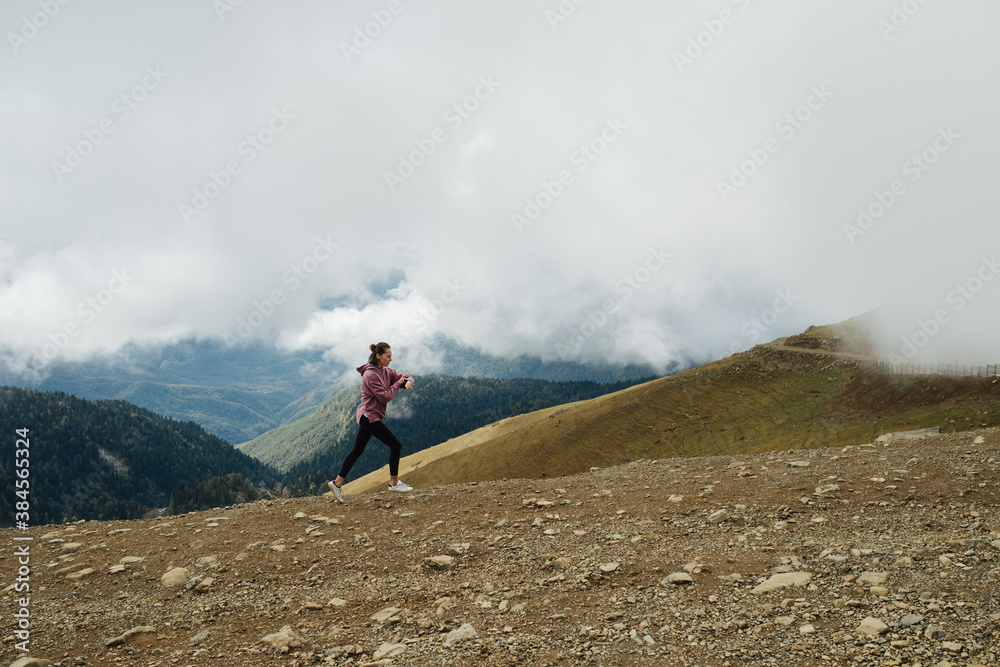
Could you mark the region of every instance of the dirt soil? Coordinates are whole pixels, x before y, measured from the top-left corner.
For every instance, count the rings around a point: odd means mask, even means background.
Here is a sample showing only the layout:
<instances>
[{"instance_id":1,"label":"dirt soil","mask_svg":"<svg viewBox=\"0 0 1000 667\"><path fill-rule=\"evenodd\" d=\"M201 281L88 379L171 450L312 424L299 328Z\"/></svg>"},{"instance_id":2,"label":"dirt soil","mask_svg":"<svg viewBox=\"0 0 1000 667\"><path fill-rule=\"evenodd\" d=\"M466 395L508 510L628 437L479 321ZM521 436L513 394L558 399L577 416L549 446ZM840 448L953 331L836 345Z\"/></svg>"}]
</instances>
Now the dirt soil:
<instances>
[{"instance_id":1,"label":"dirt soil","mask_svg":"<svg viewBox=\"0 0 1000 667\"><path fill-rule=\"evenodd\" d=\"M58 665L198 666L305 665L820 665L1000 665L1000 428L899 441L765 454L642 461L555 479L495 481L353 496L341 505L328 496L260 502L144 521L88 522L5 531L2 665L20 658L13 617L25 592L14 592L17 545L30 545L30 654ZM754 591L764 582L786 585L769 592ZM177 583L162 578L172 570Z\"/></svg>"}]
</instances>

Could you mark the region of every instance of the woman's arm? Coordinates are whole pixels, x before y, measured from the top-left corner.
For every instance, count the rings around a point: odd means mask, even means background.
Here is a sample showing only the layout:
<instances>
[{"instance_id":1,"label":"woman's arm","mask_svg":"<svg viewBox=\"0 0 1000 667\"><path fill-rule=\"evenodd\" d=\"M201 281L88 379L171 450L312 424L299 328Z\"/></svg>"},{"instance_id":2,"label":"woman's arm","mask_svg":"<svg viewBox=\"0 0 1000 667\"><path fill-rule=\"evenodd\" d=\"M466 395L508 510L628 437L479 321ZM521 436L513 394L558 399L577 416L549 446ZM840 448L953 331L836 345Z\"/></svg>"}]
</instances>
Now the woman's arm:
<instances>
[{"instance_id":1,"label":"woman's arm","mask_svg":"<svg viewBox=\"0 0 1000 667\"><path fill-rule=\"evenodd\" d=\"M394 397L400 388L400 385L395 381L391 382L387 388L382 378L377 372L366 372L363 378L362 384L362 388L367 391L377 399L381 403L386 404ZM400 375L394 371L395 375Z\"/></svg>"}]
</instances>

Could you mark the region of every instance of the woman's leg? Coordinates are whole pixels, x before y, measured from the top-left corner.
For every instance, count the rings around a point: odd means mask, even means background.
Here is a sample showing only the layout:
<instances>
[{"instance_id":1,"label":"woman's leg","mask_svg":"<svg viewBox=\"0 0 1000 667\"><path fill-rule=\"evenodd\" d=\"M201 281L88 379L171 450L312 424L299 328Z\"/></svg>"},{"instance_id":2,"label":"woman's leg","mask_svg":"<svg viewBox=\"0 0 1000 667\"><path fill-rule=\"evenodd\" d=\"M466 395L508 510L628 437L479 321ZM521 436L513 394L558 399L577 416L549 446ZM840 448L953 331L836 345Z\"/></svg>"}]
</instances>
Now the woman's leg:
<instances>
[{"instance_id":1,"label":"woman's leg","mask_svg":"<svg viewBox=\"0 0 1000 667\"><path fill-rule=\"evenodd\" d=\"M341 468L338 479L341 483L336 486L341 486L355 463L365 449L373 433L369 426L371 426L366 416L362 416L360 422L354 445L346 457Z\"/></svg>"},{"instance_id":2,"label":"woman's leg","mask_svg":"<svg viewBox=\"0 0 1000 667\"><path fill-rule=\"evenodd\" d=\"M379 440L390 447L389 468L391 480L394 485L398 482L398 473L402 444L391 432L381 420L370 424L369 426L371 433Z\"/></svg>"}]
</instances>

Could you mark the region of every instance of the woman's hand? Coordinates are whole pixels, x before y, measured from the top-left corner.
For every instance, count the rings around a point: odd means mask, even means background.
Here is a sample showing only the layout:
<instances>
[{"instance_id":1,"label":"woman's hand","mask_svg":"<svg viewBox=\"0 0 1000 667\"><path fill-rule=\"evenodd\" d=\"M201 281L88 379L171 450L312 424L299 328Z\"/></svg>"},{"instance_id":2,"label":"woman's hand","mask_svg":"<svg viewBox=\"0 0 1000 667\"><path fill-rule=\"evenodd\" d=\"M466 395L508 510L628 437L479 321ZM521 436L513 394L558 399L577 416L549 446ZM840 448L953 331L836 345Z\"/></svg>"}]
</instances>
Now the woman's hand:
<instances>
[{"instance_id":1,"label":"woman's hand","mask_svg":"<svg viewBox=\"0 0 1000 667\"><path fill-rule=\"evenodd\" d=\"M408 377L409 377L408 374L403 374L397 382L397 385L398 383L400 387L405 387L406 382Z\"/></svg>"}]
</instances>

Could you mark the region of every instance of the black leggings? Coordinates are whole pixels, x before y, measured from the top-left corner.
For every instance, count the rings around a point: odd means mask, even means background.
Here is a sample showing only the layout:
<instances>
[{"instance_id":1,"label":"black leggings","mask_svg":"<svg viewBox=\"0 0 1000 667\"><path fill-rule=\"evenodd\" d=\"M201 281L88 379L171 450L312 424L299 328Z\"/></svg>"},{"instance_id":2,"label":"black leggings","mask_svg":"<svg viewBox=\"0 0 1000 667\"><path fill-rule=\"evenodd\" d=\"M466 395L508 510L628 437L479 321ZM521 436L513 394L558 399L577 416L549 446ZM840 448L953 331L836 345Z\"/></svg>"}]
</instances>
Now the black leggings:
<instances>
[{"instance_id":1,"label":"black leggings","mask_svg":"<svg viewBox=\"0 0 1000 667\"><path fill-rule=\"evenodd\" d=\"M353 448L348 454L339 473L341 477L345 479L356 462L365 449L368 442L373 435L390 448L389 467L391 476L396 477L398 473L402 444L391 432L382 421L370 422L367 417L363 415L360 420L359 427Z\"/></svg>"}]
</instances>

